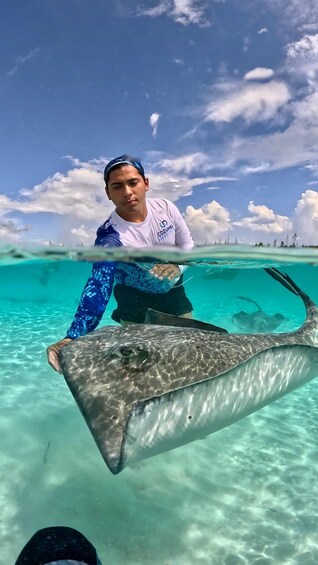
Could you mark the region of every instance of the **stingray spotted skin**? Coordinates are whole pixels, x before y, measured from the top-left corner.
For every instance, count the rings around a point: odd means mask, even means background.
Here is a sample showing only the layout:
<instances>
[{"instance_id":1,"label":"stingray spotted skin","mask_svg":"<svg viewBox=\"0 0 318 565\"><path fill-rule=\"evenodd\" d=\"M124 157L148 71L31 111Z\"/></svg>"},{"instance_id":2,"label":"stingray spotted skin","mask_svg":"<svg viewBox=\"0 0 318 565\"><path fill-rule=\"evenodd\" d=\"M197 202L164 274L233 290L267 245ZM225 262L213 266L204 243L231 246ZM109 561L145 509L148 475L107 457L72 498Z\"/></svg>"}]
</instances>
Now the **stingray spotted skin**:
<instances>
[{"instance_id":1,"label":"stingray spotted skin","mask_svg":"<svg viewBox=\"0 0 318 565\"><path fill-rule=\"evenodd\" d=\"M233 423L307 382L318 375L318 309L308 296L287 276L269 268L268 273L301 298L305 304L307 315L303 326L295 332L276 334L232 334L198 329L194 327L170 327L159 325L142 325L134 324L124 327L108 326L75 340L60 350L60 361L65 378L101 452L106 463L112 473L117 474L130 464L205 436Z\"/></svg>"}]
</instances>

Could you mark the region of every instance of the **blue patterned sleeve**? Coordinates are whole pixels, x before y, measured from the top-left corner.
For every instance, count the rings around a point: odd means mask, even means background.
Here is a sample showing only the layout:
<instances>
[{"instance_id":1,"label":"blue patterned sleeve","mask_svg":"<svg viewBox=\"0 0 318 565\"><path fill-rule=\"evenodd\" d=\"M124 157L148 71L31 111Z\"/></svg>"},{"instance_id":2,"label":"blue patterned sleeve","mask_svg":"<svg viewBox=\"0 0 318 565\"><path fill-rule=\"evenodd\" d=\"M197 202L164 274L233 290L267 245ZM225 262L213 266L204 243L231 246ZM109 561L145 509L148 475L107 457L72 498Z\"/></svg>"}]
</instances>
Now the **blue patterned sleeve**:
<instances>
[{"instance_id":1,"label":"blue patterned sleeve","mask_svg":"<svg viewBox=\"0 0 318 565\"><path fill-rule=\"evenodd\" d=\"M100 322L105 310L111 296L116 267L116 263L93 263L92 273L86 284L80 299L79 305L73 321L67 332L66 337L73 339L86 334L94 330Z\"/></svg>"}]
</instances>

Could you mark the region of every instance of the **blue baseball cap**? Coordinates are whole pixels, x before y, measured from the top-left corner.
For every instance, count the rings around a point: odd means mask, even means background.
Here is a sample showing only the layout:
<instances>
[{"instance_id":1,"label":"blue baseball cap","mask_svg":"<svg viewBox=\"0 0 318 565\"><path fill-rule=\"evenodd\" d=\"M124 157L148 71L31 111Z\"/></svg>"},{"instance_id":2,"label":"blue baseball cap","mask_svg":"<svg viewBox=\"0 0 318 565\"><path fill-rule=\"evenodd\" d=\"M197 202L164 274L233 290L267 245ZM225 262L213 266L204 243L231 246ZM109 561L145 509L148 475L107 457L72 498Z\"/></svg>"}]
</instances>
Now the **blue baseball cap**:
<instances>
[{"instance_id":1,"label":"blue baseball cap","mask_svg":"<svg viewBox=\"0 0 318 565\"><path fill-rule=\"evenodd\" d=\"M111 160L106 166L104 170L104 179L107 186L107 183L110 171L116 166L121 164L126 165L124 164L130 165L137 169L140 174L144 179L145 177L145 172L143 167L140 161L137 159L127 154L124 154Z\"/></svg>"}]
</instances>

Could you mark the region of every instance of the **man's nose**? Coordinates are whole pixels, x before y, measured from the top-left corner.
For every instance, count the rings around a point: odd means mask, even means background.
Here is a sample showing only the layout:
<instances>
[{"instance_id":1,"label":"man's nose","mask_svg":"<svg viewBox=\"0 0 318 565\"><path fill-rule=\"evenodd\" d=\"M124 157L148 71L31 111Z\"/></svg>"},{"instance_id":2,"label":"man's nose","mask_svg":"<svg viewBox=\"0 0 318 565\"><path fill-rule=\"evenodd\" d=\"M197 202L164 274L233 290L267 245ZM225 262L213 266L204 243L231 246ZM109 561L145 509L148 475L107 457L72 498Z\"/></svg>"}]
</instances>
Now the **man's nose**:
<instances>
[{"instance_id":1,"label":"man's nose","mask_svg":"<svg viewBox=\"0 0 318 565\"><path fill-rule=\"evenodd\" d=\"M132 189L130 185L129 184L125 184L124 187L124 194L127 195L131 195L132 193Z\"/></svg>"}]
</instances>

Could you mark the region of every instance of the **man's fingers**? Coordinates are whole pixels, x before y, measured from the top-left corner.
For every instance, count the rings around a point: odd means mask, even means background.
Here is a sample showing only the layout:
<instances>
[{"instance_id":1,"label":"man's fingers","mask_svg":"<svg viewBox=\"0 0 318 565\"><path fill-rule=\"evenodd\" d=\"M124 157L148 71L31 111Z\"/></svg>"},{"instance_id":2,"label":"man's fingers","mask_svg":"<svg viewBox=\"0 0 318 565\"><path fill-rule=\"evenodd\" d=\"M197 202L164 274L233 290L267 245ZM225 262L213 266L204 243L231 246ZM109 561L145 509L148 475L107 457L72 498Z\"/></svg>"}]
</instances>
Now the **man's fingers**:
<instances>
[{"instance_id":1,"label":"man's fingers","mask_svg":"<svg viewBox=\"0 0 318 565\"><path fill-rule=\"evenodd\" d=\"M56 355L52 352L51 351L48 355L48 362L49 364L56 372L61 373L61 369L58 361Z\"/></svg>"},{"instance_id":2,"label":"man's fingers","mask_svg":"<svg viewBox=\"0 0 318 565\"><path fill-rule=\"evenodd\" d=\"M47 357L49 365L56 371L59 373L62 373L62 370L60 364L59 365L58 354L60 349L72 340L69 338L65 338L48 347L46 351L47 353Z\"/></svg>"},{"instance_id":3,"label":"man's fingers","mask_svg":"<svg viewBox=\"0 0 318 565\"><path fill-rule=\"evenodd\" d=\"M153 267L150 271L151 274L156 277L160 279L162 279L166 278L170 280L180 275L180 270L178 266L177 265L167 264L158 264Z\"/></svg>"},{"instance_id":4,"label":"man's fingers","mask_svg":"<svg viewBox=\"0 0 318 565\"><path fill-rule=\"evenodd\" d=\"M56 371L59 373L63 373L62 372L58 359L58 349L54 348L48 348L47 352L48 362L51 367Z\"/></svg>"},{"instance_id":5,"label":"man's fingers","mask_svg":"<svg viewBox=\"0 0 318 565\"><path fill-rule=\"evenodd\" d=\"M176 277L176 276L180 276L180 270L178 266L173 265L171 270L170 273L169 277L168 277L170 280Z\"/></svg>"}]
</instances>

